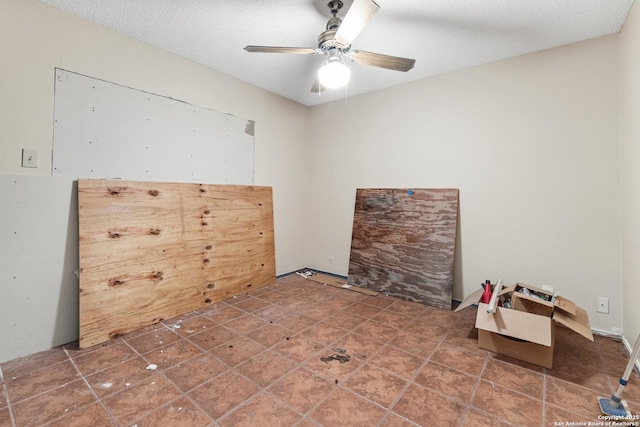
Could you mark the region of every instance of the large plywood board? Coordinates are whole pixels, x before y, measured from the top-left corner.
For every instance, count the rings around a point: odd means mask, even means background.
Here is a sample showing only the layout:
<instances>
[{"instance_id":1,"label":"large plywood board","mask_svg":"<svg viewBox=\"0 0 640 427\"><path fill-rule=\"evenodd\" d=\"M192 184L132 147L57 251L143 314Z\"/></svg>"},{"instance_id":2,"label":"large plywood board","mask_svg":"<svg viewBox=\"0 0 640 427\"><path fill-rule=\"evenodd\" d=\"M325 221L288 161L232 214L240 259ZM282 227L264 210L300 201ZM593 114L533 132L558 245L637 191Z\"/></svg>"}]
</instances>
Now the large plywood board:
<instances>
[{"instance_id":1,"label":"large plywood board","mask_svg":"<svg viewBox=\"0 0 640 427\"><path fill-rule=\"evenodd\" d=\"M275 260L272 191L270 187L140 182L112 180L78 180L80 279L80 347L84 348L137 329L208 305L268 284L275 280Z\"/></svg>"},{"instance_id":2,"label":"large plywood board","mask_svg":"<svg viewBox=\"0 0 640 427\"><path fill-rule=\"evenodd\" d=\"M348 279L349 284L444 309L451 310L457 218L459 193L457 189L357 189Z\"/></svg>"}]
</instances>

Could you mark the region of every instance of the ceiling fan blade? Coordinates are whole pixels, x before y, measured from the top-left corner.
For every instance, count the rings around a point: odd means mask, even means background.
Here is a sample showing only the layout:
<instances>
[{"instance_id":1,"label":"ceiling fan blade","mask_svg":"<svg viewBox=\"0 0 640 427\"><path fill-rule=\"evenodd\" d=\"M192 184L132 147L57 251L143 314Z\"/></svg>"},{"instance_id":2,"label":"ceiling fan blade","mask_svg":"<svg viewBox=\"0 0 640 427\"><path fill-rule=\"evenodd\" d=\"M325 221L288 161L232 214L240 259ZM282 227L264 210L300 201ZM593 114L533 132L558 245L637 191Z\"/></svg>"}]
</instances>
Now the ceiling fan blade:
<instances>
[{"instance_id":1,"label":"ceiling fan blade","mask_svg":"<svg viewBox=\"0 0 640 427\"><path fill-rule=\"evenodd\" d=\"M261 46L248 45L244 48L247 52L268 53L279 53L302 54L317 54L321 52L317 49L312 48L290 47Z\"/></svg>"},{"instance_id":2,"label":"ceiling fan blade","mask_svg":"<svg viewBox=\"0 0 640 427\"><path fill-rule=\"evenodd\" d=\"M339 27L335 35L334 40L339 47L346 47L350 45L360 33L365 26L369 23L375 14L380 8L373 0L355 0L346 15Z\"/></svg>"},{"instance_id":3,"label":"ceiling fan blade","mask_svg":"<svg viewBox=\"0 0 640 427\"><path fill-rule=\"evenodd\" d=\"M413 68L415 64L415 59L404 58L357 50L353 50L346 56L350 61L366 65L373 66L393 70L406 72Z\"/></svg>"}]
</instances>

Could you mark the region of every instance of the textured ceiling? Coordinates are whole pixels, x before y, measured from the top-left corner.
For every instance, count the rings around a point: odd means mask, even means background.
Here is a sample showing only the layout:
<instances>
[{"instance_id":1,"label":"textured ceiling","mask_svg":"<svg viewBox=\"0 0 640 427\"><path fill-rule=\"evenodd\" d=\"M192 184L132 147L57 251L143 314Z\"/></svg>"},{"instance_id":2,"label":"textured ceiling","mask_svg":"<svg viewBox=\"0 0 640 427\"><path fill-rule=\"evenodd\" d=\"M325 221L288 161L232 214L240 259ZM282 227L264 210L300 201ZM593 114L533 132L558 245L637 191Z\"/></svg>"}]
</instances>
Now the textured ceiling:
<instances>
[{"instance_id":1,"label":"textured ceiling","mask_svg":"<svg viewBox=\"0 0 640 427\"><path fill-rule=\"evenodd\" d=\"M351 46L356 49L417 59L415 68L406 73L348 63L353 73L346 94L351 96L482 64L618 32L634 0L376 0L380 10ZM323 57L311 55L248 53L243 48L247 45L289 46L317 48L317 36L323 31L329 17L328 0L108 0L40 0L134 38L306 105L314 105L345 97L345 89L327 90L320 94L309 92ZM343 0L342 17L353 0Z\"/></svg>"}]
</instances>

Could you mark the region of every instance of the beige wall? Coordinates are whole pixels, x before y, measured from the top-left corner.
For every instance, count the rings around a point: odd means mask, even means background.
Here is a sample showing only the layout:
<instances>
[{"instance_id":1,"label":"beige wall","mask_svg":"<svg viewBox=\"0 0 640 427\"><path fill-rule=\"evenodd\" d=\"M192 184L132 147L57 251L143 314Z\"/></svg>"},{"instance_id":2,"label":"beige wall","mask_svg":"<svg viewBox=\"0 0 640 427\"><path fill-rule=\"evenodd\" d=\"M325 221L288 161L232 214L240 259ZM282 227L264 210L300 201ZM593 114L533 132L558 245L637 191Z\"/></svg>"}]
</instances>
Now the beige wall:
<instances>
[{"instance_id":1,"label":"beige wall","mask_svg":"<svg viewBox=\"0 0 640 427\"><path fill-rule=\"evenodd\" d=\"M484 279L554 286L558 291L589 311L593 328L618 334L622 325L620 187L618 37L614 35L473 68L372 93L312 108L309 155L309 230L307 234L308 267L347 275L355 194L356 188L456 187L460 189L460 245L453 297L458 299L477 289ZM595 297L610 298L610 315L595 313Z\"/></svg>"},{"instance_id":2,"label":"beige wall","mask_svg":"<svg viewBox=\"0 0 640 427\"><path fill-rule=\"evenodd\" d=\"M51 175L51 160L53 132L54 71L56 67L172 98L255 121L255 184L273 186L277 274L284 274L305 266L306 199L308 108L220 73L149 46L73 16L35 0L0 0L0 173L3 183L13 183L37 185L33 179L43 179L55 189L60 185ZM0 300L6 309L0 309L0 362L62 344L77 339L77 285L73 284L73 269L77 267L77 260L65 255L66 233L37 233L46 221L49 230L67 227L67 221L46 213L51 202L44 196L41 200L23 204L24 209L40 209L43 213L29 235L14 246L10 243L19 236L12 231L22 227L20 215L3 215L0 219L10 233L1 236L0 261ZM39 149L41 166L37 169L20 168L22 147ZM48 255L43 248L61 248ZM10 194L4 193L2 203L9 203ZM0 213L16 211L0 206ZM67 198L72 191L69 187L63 194ZM56 238L61 235L61 241L42 242Z\"/></svg>"},{"instance_id":3,"label":"beige wall","mask_svg":"<svg viewBox=\"0 0 640 427\"><path fill-rule=\"evenodd\" d=\"M640 174L640 3L636 1L627 18L620 36L621 56L621 125L622 159L623 239L623 293L624 297L623 314L623 324L625 336L632 346L640 331Z\"/></svg>"},{"instance_id":4,"label":"beige wall","mask_svg":"<svg viewBox=\"0 0 640 427\"><path fill-rule=\"evenodd\" d=\"M636 3L620 39L615 35L486 65L369 94L311 108L287 100L237 80L74 17L34 0L1 0L0 9L0 175L51 175L54 67L64 69L173 98L256 121L256 184L274 187L277 271L279 275L304 266L347 275L355 189L363 187L455 187L460 189L460 230L454 296L459 299L488 278L550 285L588 310L594 328L609 332L624 332L631 341L640 330L640 316L634 301L640 301L638 256L640 225L639 124L640 74L638 56L640 7ZM20 168L21 148L40 149L40 169ZM595 314L595 296L609 297L611 315ZM40 350L56 344L36 337L22 353ZM24 294L4 304L24 305L33 294ZM625 173L619 173L622 156Z\"/></svg>"},{"instance_id":5,"label":"beige wall","mask_svg":"<svg viewBox=\"0 0 640 427\"><path fill-rule=\"evenodd\" d=\"M308 108L202 66L198 65L65 13L35 0L3 0L0 4L0 110L0 175L51 174L54 72L57 67L138 89L170 97L200 106L256 121L255 158L255 184L274 186L278 273L286 273L304 266L303 243L305 210L307 125ZM40 152L40 167L36 169L21 168L21 148L37 148Z\"/></svg>"}]
</instances>

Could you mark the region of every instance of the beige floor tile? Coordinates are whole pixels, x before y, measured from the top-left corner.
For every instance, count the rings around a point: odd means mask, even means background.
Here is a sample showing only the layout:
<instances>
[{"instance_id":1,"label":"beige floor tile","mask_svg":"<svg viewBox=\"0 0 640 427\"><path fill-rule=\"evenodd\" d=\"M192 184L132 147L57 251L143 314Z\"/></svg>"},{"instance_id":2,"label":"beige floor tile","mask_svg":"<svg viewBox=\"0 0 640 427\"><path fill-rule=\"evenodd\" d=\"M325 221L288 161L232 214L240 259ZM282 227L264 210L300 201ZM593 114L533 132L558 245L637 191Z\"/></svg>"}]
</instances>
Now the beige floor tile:
<instances>
[{"instance_id":1,"label":"beige floor tile","mask_svg":"<svg viewBox=\"0 0 640 427\"><path fill-rule=\"evenodd\" d=\"M412 384L406 391L392 409L397 414L421 426L457 426L464 412L464 406L456 401L416 384Z\"/></svg>"},{"instance_id":2,"label":"beige floor tile","mask_svg":"<svg viewBox=\"0 0 640 427\"><path fill-rule=\"evenodd\" d=\"M268 388L268 391L286 402L302 414L305 414L312 409L337 387L334 383L304 368L298 368L278 381Z\"/></svg>"},{"instance_id":3,"label":"beige floor tile","mask_svg":"<svg viewBox=\"0 0 640 427\"><path fill-rule=\"evenodd\" d=\"M9 376L5 377L6 386L9 398L12 403L17 403L21 401L79 379L80 375L71 361L67 360L56 364L51 365L29 372L22 370L21 375Z\"/></svg>"},{"instance_id":4,"label":"beige floor tile","mask_svg":"<svg viewBox=\"0 0 640 427\"><path fill-rule=\"evenodd\" d=\"M401 378L370 364L366 364L359 370L345 381L343 385L358 394L380 405L385 408L389 408L395 401L408 383L406 379Z\"/></svg>"},{"instance_id":5,"label":"beige floor tile","mask_svg":"<svg viewBox=\"0 0 640 427\"><path fill-rule=\"evenodd\" d=\"M213 425L213 419L195 406L190 400L184 397L181 397L168 403L149 414L136 420L133 425L140 427L155 427L160 426L183 427L205 427Z\"/></svg>"},{"instance_id":6,"label":"beige floor tile","mask_svg":"<svg viewBox=\"0 0 640 427\"><path fill-rule=\"evenodd\" d=\"M284 375L297 367L298 363L290 358L286 357L275 351L271 350L267 350L247 360L236 367L236 370L262 387L266 387Z\"/></svg>"},{"instance_id":7,"label":"beige floor tile","mask_svg":"<svg viewBox=\"0 0 640 427\"><path fill-rule=\"evenodd\" d=\"M209 354L203 354L187 361L176 365L164 371L164 375L176 385L182 392L187 392L209 381L230 369L228 365L213 356Z\"/></svg>"},{"instance_id":8,"label":"beige floor tile","mask_svg":"<svg viewBox=\"0 0 640 427\"><path fill-rule=\"evenodd\" d=\"M376 425L386 413L382 408L367 400L355 394L342 389L338 389L309 414L310 418L316 421L323 426L342 425L368 427Z\"/></svg>"},{"instance_id":9,"label":"beige floor tile","mask_svg":"<svg viewBox=\"0 0 640 427\"><path fill-rule=\"evenodd\" d=\"M269 394L261 392L220 420L219 423L222 427L253 427L257 426L286 427L292 426L302 419L302 415L294 411L280 400Z\"/></svg>"},{"instance_id":10,"label":"beige floor tile","mask_svg":"<svg viewBox=\"0 0 640 427\"><path fill-rule=\"evenodd\" d=\"M87 406L95 401L95 396L83 380L77 380L72 382L12 405L11 406L17 426L36 425L42 425L46 422L59 418Z\"/></svg>"},{"instance_id":11,"label":"beige floor tile","mask_svg":"<svg viewBox=\"0 0 640 427\"><path fill-rule=\"evenodd\" d=\"M487 352L470 351L454 345L443 343L438 348L432 356L431 359L432 360L472 375L479 375L483 369L485 361L488 356Z\"/></svg>"},{"instance_id":12,"label":"beige floor tile","mask_svg":"<svg viewBox=\"0 0 640 427\"><path fill-rule=\"evenodd\" d=\"M331 425L357 425L394 427L421 426L550 426L560 421L597 421L597 395L609 396L629 358L620 340L596 336L593 343L561 326L557 330L555 369L547 369L478 348L474 307L455 313L384 295L372 296L307 280L294 274L280 278L274 283L83 350L78 348L78 342L0 364L1 373L0 427L13 427L30 425L65 426L196 426L291 425L299 427L321 427ZM633 411L640 412L640 379L635 372L623 396ZM349 355L342 363L331 355ZM154 371L146 369L150 362L159 365Z\"/></svg>"},{"instance_id":13,"label":"beige floor tile","mask_svg":"<svg viewBox=\"0 0 640 427\"><path fill-rule=\"evenodd\" d=\"M140 354L144 354L179 340L180 336L173 331L163 326L162 328L157 328L153 331L144 335L134 336L130 338L124 338L124 340Z\"/></svg>"},{"instance_id":14,"label":"beige floor tile","mask_svg":"<svg viewBox=\"0 0 640 427\"><path fill-rule=\"evenodd\" d=\"M542 401L527 396L508 389L485 380L482 380L476 390L473 398L471 402L472 407L491 415L496 419L504 422L508 422L522 426L540 426L542 421Z\"/></svg>"},{"instance_id":15,"label":"beige floor tile","mask_svg":"<svg viewBox=\"0 0 640 427\"><path fill-rule=\"evenodd\" d=\"M188 393L188 396L194 400L207 414L217 420L238 406L260 391L259 387L236 372L228 371L212 380L196 388Z\"/></svg>"},{"instance_id":16,"label":"beige floor tile","mask_svg":"<svg viewBox=\"0 0 640 427\"><path fill-rule=\"evenodd\" d=\"M542 401L543 395L544 376L538 372L532 371L517 365L494 359L490 359L487 364L482 374L484 380L527 395Z\"/></svg>"},{"instance_id":17,"label":"beige floor tile","mask_svg":"<svg viewBox=\"0 0 640 427\"><path fill-rule=\"evenodd\" d=\"M47 424L47 427L85 427L89 426L94 427L112 427L114 424L111 418L100 403L96 402L85 407L81 408L54 421L50 424Z\"/></svg>"},{"instance_id":18,"label":"beige floor tile","mask_svg":"<svg viewBox=\"0 0 640 427\"><path fill-rule=\"evenodd\" d=\"M414 381L418 384L458 401L465 406L469 401L478 381L478 377L470 375L441 364L434 362L430 362L420 370Z\"/></svg>"},{"instance_id":19,"label":"beige floor tile","mask_svg":"<svg viewBox=\"0 0 640 427\"><path fill-rule=\"evenodd\" d=\"M198 356L203 354L203 350L198 347L187 340L182 339L157 349L148 353L144 354L144 358L150 362L150 364L155 364L159 370L164 370Z\"/></svg>"},{"instance_id":20,"label":"beige floor tile","mask_svg":"<svg viewBox=\"0 0 640 427\"><path fill-rule=\"evenodd\" d=\"M139 356L86 377L86 379L96 394L101 398L114 394L140 382L154 374L151 370L146 369L149 363Z\"/></svg>"},{"instance_id":21,"label":"beige floor tile","mask_svg":"<svg viewBox=\"0 0 640 427\"><path fill-rule=\"evenodd\" d=\"M146 378L142 381L104 399L103 402L114 418L119 425L133 425L136 420L143 418L153 412L159 407L180 396L179 390L163 377L157 374Z\"/></svg>"}]
</instances>

